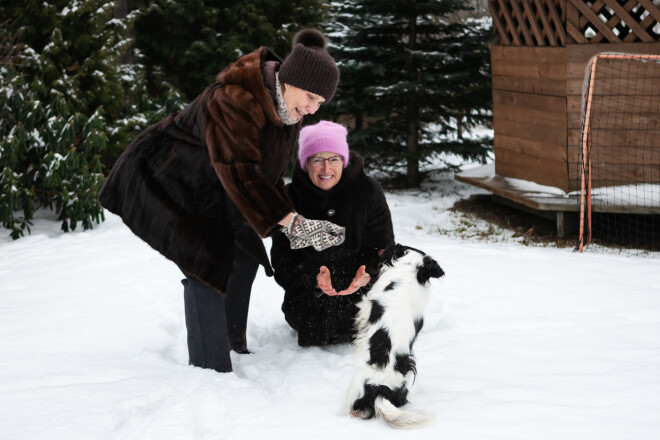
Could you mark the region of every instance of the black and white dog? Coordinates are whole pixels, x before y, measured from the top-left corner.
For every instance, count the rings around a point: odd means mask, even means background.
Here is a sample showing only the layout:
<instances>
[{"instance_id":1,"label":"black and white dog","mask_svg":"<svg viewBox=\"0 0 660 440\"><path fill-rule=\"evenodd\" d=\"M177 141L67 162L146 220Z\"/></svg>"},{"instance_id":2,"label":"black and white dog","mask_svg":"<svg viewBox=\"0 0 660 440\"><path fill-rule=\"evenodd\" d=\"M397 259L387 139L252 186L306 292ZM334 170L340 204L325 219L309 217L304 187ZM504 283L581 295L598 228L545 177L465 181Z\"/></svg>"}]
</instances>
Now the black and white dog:
<instances>
[{"instance_id":1,"label":"black and white dog","mask_svg":"<svg viewBox=\"0 0 660 440\"><path fill-rule=\"evenodd\" d=\"M359 310L355 319L357 334L354 344L359 358L358 369L347 392L343 413L364 419L380 416L391 426L397 428L409 428L423 425L431 419L430 415L424 412L405 411L398 408L407 403L408 388L416 373L416 364L412 348L416 338L423 325L423 316L428 300L430 278L441 278L445 273L434 259L420 251L400 244L396 244L387 248L381 257L379 272L373 286L358 304Z\"/></svg>"}]
</instances>

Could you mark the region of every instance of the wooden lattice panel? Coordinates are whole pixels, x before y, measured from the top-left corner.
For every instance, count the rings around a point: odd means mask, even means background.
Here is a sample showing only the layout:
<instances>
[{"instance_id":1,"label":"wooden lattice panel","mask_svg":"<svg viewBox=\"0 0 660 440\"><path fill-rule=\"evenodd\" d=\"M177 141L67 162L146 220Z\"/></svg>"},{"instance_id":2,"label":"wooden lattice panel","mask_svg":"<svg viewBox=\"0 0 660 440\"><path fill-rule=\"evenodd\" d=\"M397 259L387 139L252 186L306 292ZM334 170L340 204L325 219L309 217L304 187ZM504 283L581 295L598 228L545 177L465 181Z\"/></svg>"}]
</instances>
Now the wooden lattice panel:
<instances>
[{"instance_id":1,"label":"wooden lattice panel","mask_svg":"<svg viewBox=\"0 0 660 440\"><path fill-rule=\"evenodd\" d=\"M660 3L656 0L489 0L489 8L493 21L495 36L494 45L515 46L564 46L568 44L629 43L641 42L648 43L660 41Z\"/></svg>"},{"instance_id":2,"label":"wooden lattice panel","mask_svg":"<svg viewBox=\"0 0 660 440\"><path fill-rule=\"evenodd\" d=\"M567 22L567 32L576 43L612 43L651 42L660 41L660 8L650 0L598 0L594 1L574 0L568 0L569 5L577 10L577 14L569 14Z\"/></svg>"},{"instance_id":3,"label":"wooden lattice panel","mask_svg":"<svg viewBox=\"0 0 660 440\"><path fill-rule=\"evenodd\" d=\"M489 7L493 22L496 39L495 44L509 46L562 46L566 44L566 35L563 23L565 19L565 0L490 0Z\"/></svg>"}]
</instances>

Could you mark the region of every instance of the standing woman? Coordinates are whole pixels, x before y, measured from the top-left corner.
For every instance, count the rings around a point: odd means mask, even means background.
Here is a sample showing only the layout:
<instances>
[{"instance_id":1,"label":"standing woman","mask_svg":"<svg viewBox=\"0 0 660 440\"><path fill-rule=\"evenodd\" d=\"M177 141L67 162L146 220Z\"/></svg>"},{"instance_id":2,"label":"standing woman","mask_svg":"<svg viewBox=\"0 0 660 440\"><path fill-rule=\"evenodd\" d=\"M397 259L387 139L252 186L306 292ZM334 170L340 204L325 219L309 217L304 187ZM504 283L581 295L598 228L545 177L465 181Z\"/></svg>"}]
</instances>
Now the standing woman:
<instances>
[{"instance_id":1,"label":"standing woman","mask_svg":"<svg viewBox=\"0 0 660 440\"><path fill-rule=\"evenodd\" d=\"M282 307L287 322L297 332L299 345L303 346L332 344L350 342L353 337L353 320L357 312L355 304L359 299L361 287L366 286L377 271L379 254L388 246L395 243L390 212L381 186L372 178L364 174L362 157L356 152L349 150L346 138L347 132L343 126L328 121L302 128L299 144L299 167L295 167L291 183L286 188L298 213L308 218L332 222L345 228L346 236L342 245L319 251L300 245L287 232L273 236L271 255L276 281L286 290Z\"/></svg>"},{"instance_id":2,"label":"standing woman","mask_svg":"<svg viewBox=\"0 0 660 440\"><path fill-rule=\"evenodd\" d=\"M291 54L283 61L266 47L262 47L236 61L219 73L214 82L183 110L147 128L135 138L120 157L108 176L99 196L101 205L120 216L134 233L177 265L183 273L185 313L190 364L223 372L232 371L230 349L247 354L246 327L251 287L260 264L270 277L272 270L261 237L267 237L284 227L297 244L322 249L342 243L344 231L333 224L300 218L293 225L294 209L285 193L282 177L292 156L304 116L315 112L333 97L339 80L339 69L325 49L325 38L318 30L306 29L295 35Z\"/></svg>"}]
</instances>

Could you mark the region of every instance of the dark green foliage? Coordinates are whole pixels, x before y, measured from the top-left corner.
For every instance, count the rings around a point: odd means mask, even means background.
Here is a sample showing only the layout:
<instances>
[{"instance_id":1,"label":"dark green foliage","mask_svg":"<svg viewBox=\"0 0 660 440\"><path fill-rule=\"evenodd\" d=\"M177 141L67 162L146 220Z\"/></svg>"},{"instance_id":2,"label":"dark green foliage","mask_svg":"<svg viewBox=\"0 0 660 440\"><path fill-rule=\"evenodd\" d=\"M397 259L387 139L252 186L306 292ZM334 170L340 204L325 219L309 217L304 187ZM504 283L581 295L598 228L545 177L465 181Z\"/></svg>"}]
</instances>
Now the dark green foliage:
<instances>
[{"instance_id":1,"label":"dark green foliage","mask_svg":"<svg viewBox=\"0 0 660 440\"><path fill-rule=\"evenodd\" d=\"M10 230L13 238L21 237L29 226L36 208L48 207L56 213L64 231L75 230L79 222L86 230L103 219L103 211L97 200L97 194L103 181L104 161L111 163L135 133L157 117L156 111L162 107L153 104L146 93L144 69L140 64L122 65L117 60L129 48L128 28L134 16L123 20L113 19L114 2L105 0L58 1L50 4L31 0L26 0L20 4L0 6L0 15L12 18L0 31L0 211L0 223ZM175 93L169 89L173 107L181 104Z\"/></svg>"},{"instance_id":2,"label":"dark green foliage","mask_svg":"<svg viewBox=\"0 0 660 440\"><path fill-rule=\"evenodd\" d=\"M135 27L137 47L145 54L147 66L160 66L172 83L183 91L189 100L194 99L208 84L212 83L218 72L241 56L251 52L261 46L268 46L283 58L290 51L292 35L302 27L315 26L324 14L323 0L190 0L177 2L166 0L128 0L130 9L142 8L144 12L140 14ZM157 81L150 81L151 87L157 89L159 85Z\"/></svg>"},{"instance_id":3,"label":"dark green foliage","mask_svg":"<svg viewBox=\"0 0 660 440\"><path fill-rule=\"evenodd\" d=\"M453 15L466 7L463 0L393 0L385 2L377 0L352 0L332 3L331 12L335 18L326 29L334 45L329 49L340 65L341 81L337 95L329 109L337 120L348 116L354 127L350 135L350 146L366 154L368 166L392 173L406 165L406 183L410 186L419 185L421 178L419 165L441 151L454 153L464 158L483 160L491 148L491 140L466 135L468 129L490 122L491 96L489 54L490 29L477 22L463 22L452 20Z\"/></svg>"}]
</instances>

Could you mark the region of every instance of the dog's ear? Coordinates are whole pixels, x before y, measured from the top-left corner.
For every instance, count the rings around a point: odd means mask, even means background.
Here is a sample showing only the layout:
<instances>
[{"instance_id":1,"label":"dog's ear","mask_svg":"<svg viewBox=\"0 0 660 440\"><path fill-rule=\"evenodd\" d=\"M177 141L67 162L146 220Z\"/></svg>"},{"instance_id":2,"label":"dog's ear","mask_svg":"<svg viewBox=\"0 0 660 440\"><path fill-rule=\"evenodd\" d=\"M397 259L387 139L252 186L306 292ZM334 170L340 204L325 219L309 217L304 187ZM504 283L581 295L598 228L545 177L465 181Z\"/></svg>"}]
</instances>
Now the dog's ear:
<instances>
[{"instance_id":1,"label":"dog's ear","mask_svg":"<svg viewBox=\"0 0 660 440\"><path fill-rule=\"evenodd\" d=\"M393 261L400 258L404 255L406 251L406 247L400 244L396 243L387 247L384 251L380 258L379 270L384 265L391 266L393 265Z\"/></svg>"},{"instance_id":2,"label":"dog's ear","mask_svg":"<svg viewBox=\"0 0 660 440\"><path fill-rule=\"evenodd\" d=\"M420 284L424 284L431 278L438 278L443 277L445 273L439 265L434 259L429 256L424 256L423 261L423 265L418 267L417 279Z\"/></svg>"}]
</instances>

